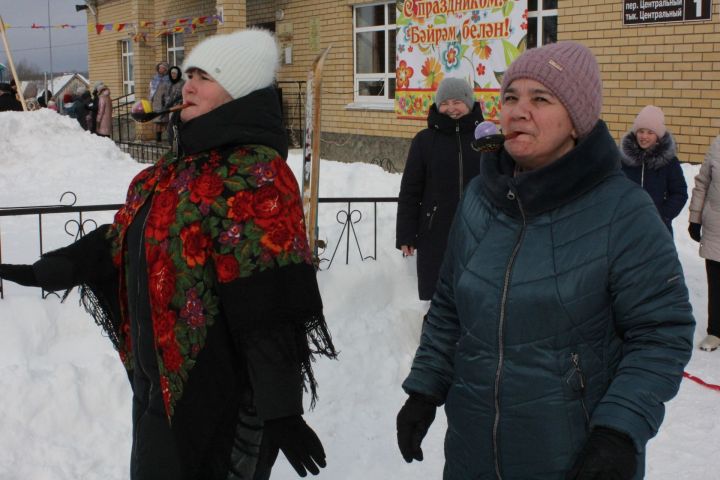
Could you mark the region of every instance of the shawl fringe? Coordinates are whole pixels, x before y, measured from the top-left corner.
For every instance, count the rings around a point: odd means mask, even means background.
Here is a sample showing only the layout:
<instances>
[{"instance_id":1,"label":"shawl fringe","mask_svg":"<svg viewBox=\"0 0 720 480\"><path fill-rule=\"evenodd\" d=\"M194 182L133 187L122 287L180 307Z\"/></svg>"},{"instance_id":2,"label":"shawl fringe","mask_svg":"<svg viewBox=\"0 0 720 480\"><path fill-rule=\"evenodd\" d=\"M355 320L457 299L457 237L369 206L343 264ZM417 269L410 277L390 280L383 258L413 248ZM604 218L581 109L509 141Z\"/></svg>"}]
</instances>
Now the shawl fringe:
<instances>
[{"instance_id":1,"label":"shawl fringe","mask_svg":"<svg viewBox=\"0 0 720 480\"><path fill-rule=\"evenodd\" d=\"M320 355L332 359L337 359L338 354L332 341L331 336L323 314L310 316L301 326L300 335L296 335L296 339L298 351L301 352L301 364L304 383L303 387L305 392L310 391L311 397L310 409L314 409L318 399L317 388L318 385L312 369L312 363L316 360L316 356Z\"/></svg>"},{"instance_id":2,"label":"shawl fringe","mask_svg":"<svg viewBox=\"0 0 720 480\"><path fill-rule=\"evenodd\" d=\"M92 316L96 324L101 327L105 334L110 340L117 351L120 351L120 341L113 318L112 311L100 300L101 296L96 293L90 285L82 284L79 289L80 299L79 303L83 306L86 312ZM63 298L63 300L68 296L69 289Z\"/></svg>"}]
</instances>

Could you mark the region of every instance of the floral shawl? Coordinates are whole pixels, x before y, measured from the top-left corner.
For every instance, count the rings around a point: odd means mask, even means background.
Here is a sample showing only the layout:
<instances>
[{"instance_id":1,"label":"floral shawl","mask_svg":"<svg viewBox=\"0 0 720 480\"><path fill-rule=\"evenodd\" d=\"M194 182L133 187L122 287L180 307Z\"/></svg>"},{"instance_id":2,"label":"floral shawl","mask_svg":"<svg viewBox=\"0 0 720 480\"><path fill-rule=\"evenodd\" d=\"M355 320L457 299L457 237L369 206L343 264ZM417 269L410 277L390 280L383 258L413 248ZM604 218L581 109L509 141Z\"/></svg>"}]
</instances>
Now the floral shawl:
<instances>
[{"instance_id":1,"label":"floral shawl","mask_svg":"<svg viewBox=\"0 0 720 480\"><path fill-rule=\"evenodd\" d=\"M117 212L109 236L112 240L113 262L120 271L120 292L122 316L118 331L120 356L126 368L131 371L133 363L129 321L127 317L125 274L127 266L125 238L129 225L146 200L152 196L144 231L150 304L160 380L168 418L172 416L200 352L204 347L207 334L219 317L218 285L235 281L269 269L311 262L297 183L285 160L272 148L260 145L246 145L230 149L214 149L177 159L169 153L154 166L139 173L130 185L125 205ZM334 353L323 320L322 325L330 349Z\"/></svg>"}]
</instances>

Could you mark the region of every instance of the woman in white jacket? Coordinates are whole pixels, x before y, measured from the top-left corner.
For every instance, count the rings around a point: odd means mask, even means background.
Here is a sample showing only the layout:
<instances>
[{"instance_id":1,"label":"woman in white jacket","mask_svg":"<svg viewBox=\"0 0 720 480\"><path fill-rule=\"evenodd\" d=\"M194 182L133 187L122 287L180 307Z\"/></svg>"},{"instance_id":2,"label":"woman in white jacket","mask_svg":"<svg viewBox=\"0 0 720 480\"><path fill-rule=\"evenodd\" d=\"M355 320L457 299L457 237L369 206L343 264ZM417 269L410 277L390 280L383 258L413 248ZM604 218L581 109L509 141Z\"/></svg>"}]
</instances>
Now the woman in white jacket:
<instances>
[{"instance_id":1,"label":"woman in white jacket","mask_svg":"<svg viewBox=\"0 0 720 480\"><path fill-rule=\"evenodd\" d=\"M699 253L706 261L706 267L708 287L708 322L707 335L700 344L701 350L712 351L720 347L720 135L714 140L706 154L704 162L698 174L695 178L695 183L689 208L690 212L690 219L689 232L691 237L700 243Z\"/></svg>"}]
</instances>

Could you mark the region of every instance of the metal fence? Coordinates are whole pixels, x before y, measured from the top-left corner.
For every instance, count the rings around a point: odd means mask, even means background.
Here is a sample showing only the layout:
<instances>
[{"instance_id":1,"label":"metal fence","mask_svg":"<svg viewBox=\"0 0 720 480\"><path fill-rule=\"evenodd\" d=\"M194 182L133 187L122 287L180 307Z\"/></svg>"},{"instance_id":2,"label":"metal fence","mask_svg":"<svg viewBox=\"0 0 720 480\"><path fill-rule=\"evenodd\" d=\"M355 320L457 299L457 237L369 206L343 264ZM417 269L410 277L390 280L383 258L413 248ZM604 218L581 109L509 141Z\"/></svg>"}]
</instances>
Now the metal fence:
<instances>
[{"instance_id":1,"label":"metal fence","mask_svg":"<svg viewBox=\"0 0 720 480\"><path fill-rule=\"evenodd\" d=\"M367 260L377 260L378 214L378 204L397 203L397 197L330 197L318 199L319 210L325 219L331 204L342 205L335 213L336 225L325 224L321 226L319 239L322 235L336 233L332 239L324 239L318 253L317 263L320 270L329 270L344 248L346 265L350 263L351 258L356 258L363 262ZM66 192L61 197L59 205L0 208L0 218L7 217L37 216L37 229L36 234L39 241L38 257L44 253L44 221L49 215L64 214L76 214L77 218L67 220L64 224L64 229L68 236L76 240L87 232L97 227L97 222L86 214L93 212L117 211L123 204L75 205L77 198L73 192ZM2 231L0 228L0 263L3 263L3 252ZM0 299L4 298L4 289L2 279L0 279ZM358 205L365 205L366 216ZM61 203L66 199L72 203L66 204ZM43 291L43 298L47 295ZM362 229L362 235L358 234Z\"/></svg>"},{"instance_id":2,"label":"metal fence","mask_svg":"<svg viewBox=\"0 0 720 480\"><path fill-rule=\"evenodd\" d=\"M142 141L137 140L136 133L137 123L131 118L131 109L136 100L135 94L128 94L112 100L113 109L111 138L115 141L119 148L127 153L137 161L143 163L154 163L170 149L167 142ZM287 133L290 146L296 148L301 146L304 132L305 110L305 81L282 81L277 83L277 90L281 101L283 125Z\"/></svg>"},{"instance_id":3,"label":"metal fence","mask_svg":"<svg viewBox=\"0 0 720 480\"><path fill-rule=\"evenodd\" d=\"M64 192L60 199L61 204L57 205L1 208L0 209L0 217L37 216L37 236L39 240L39 248L38 257L44 253L44 220L48 215L65 214L77 214L77 219L72 219L65 222L64 229L68 235L76 240L83 235L91 224L93 230L97 225L96 221L85 215L90 212L114 211L120 208L123 204L106 204L79 206L74 206L77 198L73 192ZM0 263L3 263L2 233L0 229ZM0 299L4 298L4 287L2 279L0 279ZM72 199L70 204L62 204L66 198ZM43 291L43 299L47 296Z\"/></svg>"}]
</instances>

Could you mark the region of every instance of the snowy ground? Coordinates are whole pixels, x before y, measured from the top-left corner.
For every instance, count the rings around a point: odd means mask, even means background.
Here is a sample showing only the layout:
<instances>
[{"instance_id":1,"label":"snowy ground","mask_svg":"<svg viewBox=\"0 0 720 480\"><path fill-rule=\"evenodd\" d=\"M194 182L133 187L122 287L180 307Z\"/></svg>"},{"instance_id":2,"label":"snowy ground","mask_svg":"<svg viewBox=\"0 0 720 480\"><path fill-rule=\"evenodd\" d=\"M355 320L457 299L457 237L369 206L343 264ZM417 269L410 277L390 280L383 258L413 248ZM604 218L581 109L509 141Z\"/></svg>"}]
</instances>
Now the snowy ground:
<instances>
[{"instance_id":1,"label":"snowy ground","mask_svg":"<svg viewBox=\"0 0 720 480\"><path fill-rule=\"evenodd\" d=\"M125 374L110 344L80 307L75 292L62 304L54 297L41 301L39 289L24 288L5 282L5 298L0 305L0 480L36 480L127 479L130 442L130 393ZM322 360L315 365L321 392L317 408L305 416L324 442L329 465L318 478L342 480L442 478L444 418L440 413L424 444L425 462L406 465L395 446L395 416L405 397L399 386L407 372L419 337L420 324L426 303L416 300L415 258L403 259L394 246L395 204L378 205L378 260L361 262L351 236L350 265L345 265L345 238L330 269L318 274L328 321L341 354L339 361ZM79 205L123 202L128 181L143 167L118 150L111 141L82 132L73 120L46 111L0 114L0 131L7 132L0 140L0 207L57 204L62 193L70 189L77 194ZM656 480L716 478L717 470L712 459L720 439L720 393L685 380L677 397L668 404L666 419L658 436L648 445L647 479ZM387 173L376 166L322 161L320 196L397 196L401 175ZM697 245L686 236L686 210L676 221L676 241L697 319L696 342L705 334L706 286L703 261L697 256ZM38 257L37 216L29 217L0 217L1 260L8 263L32 262ZM695 350L687 371L715 384L720 383L720 353L710 354ZM77 217L53 215L43 217L44 251L70 243L71 239L64 231L64 222ZM337 206L320 204L320 235L330 243L326 257L332 254L342 227L336 220ZM356 225L363 256L373 255L371 207L356 205L364 219ZM297 477L284 459L278 460L272 480L288 480ZM294 151L289 160L297 174L300 167L300 152ZM111 212L87 215L101 223L111 220ZM683 165L690 186L698 166Z\"/></svg>"}]
</instances>

